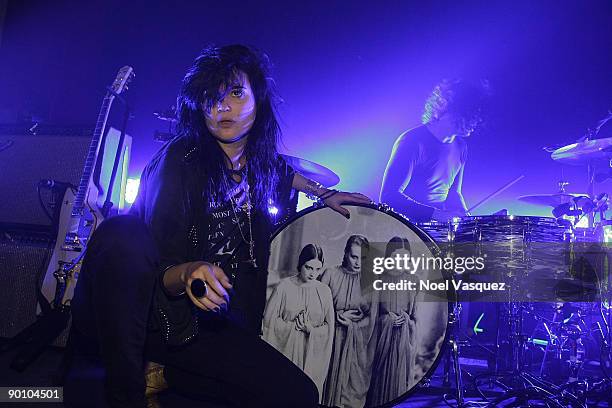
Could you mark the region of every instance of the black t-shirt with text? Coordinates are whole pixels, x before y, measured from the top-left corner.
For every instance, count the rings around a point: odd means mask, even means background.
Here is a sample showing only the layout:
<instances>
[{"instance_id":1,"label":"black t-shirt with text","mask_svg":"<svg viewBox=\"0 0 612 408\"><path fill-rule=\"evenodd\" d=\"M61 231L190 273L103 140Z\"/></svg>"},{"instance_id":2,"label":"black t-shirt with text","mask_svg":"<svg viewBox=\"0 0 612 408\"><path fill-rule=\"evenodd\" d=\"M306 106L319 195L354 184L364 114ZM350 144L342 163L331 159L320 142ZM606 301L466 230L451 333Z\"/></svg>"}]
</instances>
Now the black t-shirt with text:
<instances>
[{"instance_id":1,"label":"black t-shirt with text","mask_svg":"<svg viewBox=\"0 0 612 408\"><path fill-rule=\"evenodd\" d=\"M218 266L223 270L233 286L230 295L229 309L220 311L221 318L229 318L239 325L245 327L249 326L245 312L252 306L249 289L254 287L256 278L256 271L250 262L249 242L251 238L248 218L245 206L249 201L248 196L248 186L245 175L241 173L242 181L237 182L230 178L231 185L230 192L226 200L220 201L210 200L208 204L207 218L208 230L208 247L205 251L204 260ZM210 313L204 313L199 316L207 318L215 316Z\"/></svg>"}]
</instances>

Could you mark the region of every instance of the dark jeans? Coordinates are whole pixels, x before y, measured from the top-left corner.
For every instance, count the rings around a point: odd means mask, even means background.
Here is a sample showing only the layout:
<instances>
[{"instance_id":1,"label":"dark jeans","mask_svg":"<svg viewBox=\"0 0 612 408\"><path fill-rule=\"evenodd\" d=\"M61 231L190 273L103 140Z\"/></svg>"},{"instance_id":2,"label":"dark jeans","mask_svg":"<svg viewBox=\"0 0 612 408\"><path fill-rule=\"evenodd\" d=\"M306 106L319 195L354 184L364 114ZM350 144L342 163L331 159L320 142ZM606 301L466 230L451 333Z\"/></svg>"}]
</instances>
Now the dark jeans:
<instances>
[{"instance_id":1,"label":"dark jeans","mask_svg":"<svg viewBox=\"0 0 612 408\"><path fill-rule=\"evenodd\" d=\"M225 321L206 323L200 326L200 333L192 343L181 347L168 348L163 342L160 334L148 331L147 324L157 272L158 257L155 244L146 226L140 219L130 216L119 216L107 220L101 224L90 241L72 302L73 322L76 353L99 353L106 371L106 393L109 404L114 407L140 407L145 406L143 364L146 359L166 365L166 377L170 386L178 391L198 398L222 401L229 406L250 407L316 407L318 400L317 388L310 378L280 353L257 336Z\"/></svg>"}]
</instances>

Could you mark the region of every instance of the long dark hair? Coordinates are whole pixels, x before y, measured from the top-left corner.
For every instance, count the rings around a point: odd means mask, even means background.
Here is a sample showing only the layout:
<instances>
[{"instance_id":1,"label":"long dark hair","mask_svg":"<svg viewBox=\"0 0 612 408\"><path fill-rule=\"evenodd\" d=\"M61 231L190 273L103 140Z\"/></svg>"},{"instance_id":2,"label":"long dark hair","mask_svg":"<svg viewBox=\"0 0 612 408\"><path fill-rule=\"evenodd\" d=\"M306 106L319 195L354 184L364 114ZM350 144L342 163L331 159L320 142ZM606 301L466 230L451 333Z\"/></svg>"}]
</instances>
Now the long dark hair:
<instances>
[{"instance_id":1,"label":"long dark hair","mask_svg":"<svg viewBox=\"0 0 612 408\"><path fill-rule=\"evenodd\" d=\"M255 97L256 107L256 117L249 134L245 150L249 175L249 182L256 206L266 208L269 200L275 201L274 195L279 179L279 159L277 148L282 134L277 119L276 107L280 100L277 94L270 73L271 64L267 55L251 47L243 45L229 45L224 47L209 46L200 53L185 75L177 101L178 136L189 138L189 145L196 147L199 158L199 164L206 174L207 180L202 193L209 200L219 201L225 198L228 192L228 185L225 181L229 174L225 161L227 157L207 128L203 111L217 103L224 96L219 94L219 88L230 89L238 78L239 72L245 73L248 77Z\"/></svg>"},{"instance_id":2,"label":"long dark hair","mask_svg":"<svg viewBox=\"0 0 612 408\"><path fill-rule=\"evenodd\" d=\"M408 239L395 236L395 237L391 238L389 242L387 243L385 251L385 257L389 259L396 250L404 249L411 253L411 248L410 243Z\"/></svg>"},{"instance_id":3,"label":"long dark hair","mask_svg":"<svg viewBox=\"0 0 612 408\"><path fill-rule=\"evenodd\" d=\"M298 272L299 272L303 265L307 262L313 259L318 259L324 265L324 257L322 248L316 244L307 244L300 253L298 260L297 268Z\"/></svg>"}]
</instances>

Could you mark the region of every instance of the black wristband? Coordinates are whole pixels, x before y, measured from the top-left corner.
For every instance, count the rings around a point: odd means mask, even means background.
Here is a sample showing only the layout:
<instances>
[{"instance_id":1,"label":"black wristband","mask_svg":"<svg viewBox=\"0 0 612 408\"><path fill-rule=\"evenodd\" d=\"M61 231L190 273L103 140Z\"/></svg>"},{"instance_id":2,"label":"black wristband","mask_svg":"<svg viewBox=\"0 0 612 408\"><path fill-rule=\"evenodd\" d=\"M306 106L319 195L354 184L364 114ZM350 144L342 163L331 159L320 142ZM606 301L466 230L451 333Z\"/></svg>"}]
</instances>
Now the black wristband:
<instances>
[{"instance_id":1,"label":"black wristband","mask_svg":"<svg viewBox=\"0 0 612 408\"><path fill-rule=\"evenodd\" d=\"M323 193L319 196L319 199L323 201L331 197L339 192L338 190L334 189L330 190L329 190Z\"/></svg>"}]
</instances>

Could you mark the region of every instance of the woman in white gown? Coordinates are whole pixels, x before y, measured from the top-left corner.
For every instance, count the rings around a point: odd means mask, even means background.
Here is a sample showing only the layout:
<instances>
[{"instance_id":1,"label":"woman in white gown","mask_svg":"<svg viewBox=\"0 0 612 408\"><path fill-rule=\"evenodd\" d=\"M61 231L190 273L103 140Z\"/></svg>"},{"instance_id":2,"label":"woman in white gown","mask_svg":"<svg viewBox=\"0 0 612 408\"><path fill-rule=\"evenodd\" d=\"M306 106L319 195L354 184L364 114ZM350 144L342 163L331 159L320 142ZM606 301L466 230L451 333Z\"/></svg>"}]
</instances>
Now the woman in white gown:
<instances>
[{"instance_id":1,"label":"woman in white gown","mask_svg":"<svg viewBox=\"0 0 612 408\"><path fill-rule=\"evenodd\" d=\"M415 382L415 369L416 347L415 335L416 321L416 291L385 290L378 293L378 313L374 335L377 340L372 367L372 377L367 400L367 406L378 406L389 402L399 397L412 388ZM398 254L411 256L410 242L405 238L393 237L386 246L385 258L393 258ZM408 271L401 269L386 270L382 278L384 282L395 283L414 278Z\"/></svg>"},{"instance_id":2,"label":"woman in white gown","mask_svg":"<svg viewBox=\"0 0 612 408\"><path fill-rule=\"evenodd\" d=\"M263 336L266 341L282 353L305 372L315 383L321 396L329 365L333 340L334 326L334 312L332 295L329 287L317 280L322 270L324 262L323 252L320 246L313 244L308 244L301 251L297 266L298 274L281 280L273 292L267 303L264 315L263 328Z\"/></svg>"},{"instance_id":3,"label":"woman in white gown","mask_svg":"<svg viewBox=\"0 0 612 408\"><path fill-rule=\"evenodd\" d=\"M336 322L330 367L324 388L322 401L324 405L345 408L360 408L365 405L370 379L370 366L371 362L370 341L372 333L373 317L370 312L371 304L370 295L362 290L361 279L361 271L369 250L369 243L366 237L359 235L353 235L348 238L345 246L342 264L325 270L321 277L321 281L328 286L331 290L335 311Z\"/></svg>"}]
</instances>

